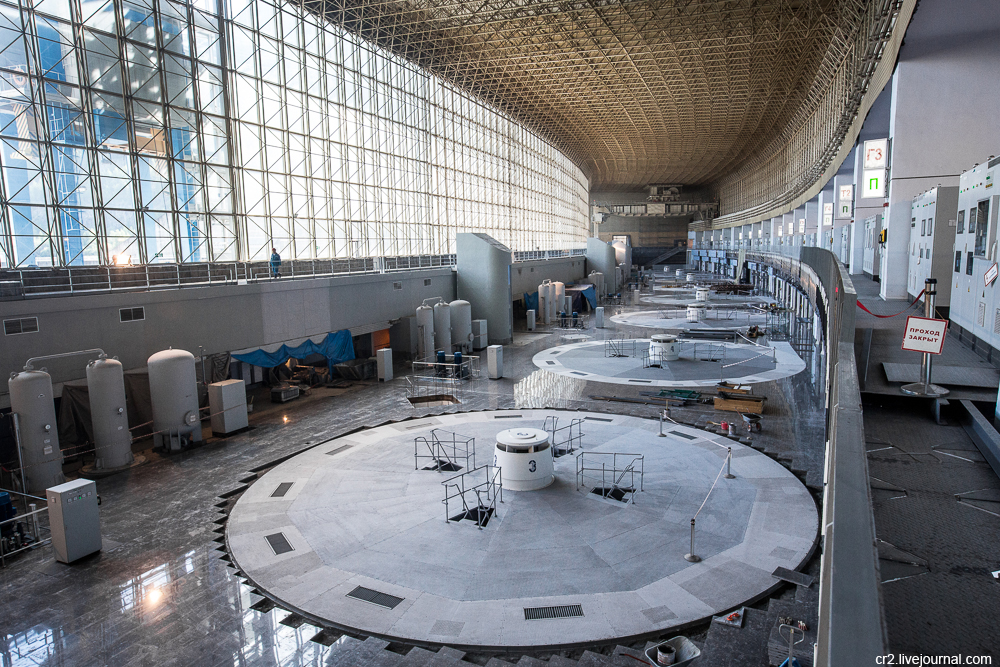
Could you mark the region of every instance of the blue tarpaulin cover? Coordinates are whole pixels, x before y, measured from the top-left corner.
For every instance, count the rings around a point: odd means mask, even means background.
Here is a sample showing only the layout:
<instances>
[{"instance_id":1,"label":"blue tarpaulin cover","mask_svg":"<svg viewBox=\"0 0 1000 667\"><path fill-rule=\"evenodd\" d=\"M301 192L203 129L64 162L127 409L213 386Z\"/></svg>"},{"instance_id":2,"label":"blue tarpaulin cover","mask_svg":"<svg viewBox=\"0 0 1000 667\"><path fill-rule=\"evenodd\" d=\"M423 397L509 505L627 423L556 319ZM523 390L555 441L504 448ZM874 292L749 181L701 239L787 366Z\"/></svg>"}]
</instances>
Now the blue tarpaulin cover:
<instances>
[{"instance_id":1,"label":"blue tarpaulin cover","mask_svg":"<svg viewBox=\"0 0 1000 667\"><path fill-rule=\"evenodd\" d=\"M587 300L592 309L597 307L596 292L594 285L589 285L584 289L580 292Z\"/></svg>"},{"instance_id":2,"label":"blue tarpaulin cover","mask_svg":"<svg viewBox=\"0 0 1000 667\"><path fill-rule=\"evenodd\" d=\"M260 349L245 353L232 354L232 358L259 367L273 367L283 364L290 358L302 359L312 354L320 354L327 358L328 362L331 367L335 364L355 359L352 337L348 329L327 334L321 342L316 343L309 339L294 347L282 344L277 350L270 352Z\"/></svg>"},{"instance_id":3,"label":"blue tarpaulin cover","mask_svg":"<svg viewBox=\"0 0 1000 667\"><path fill-rule=\"evenodd\" d=\"M525 306L526 310L535 310L537 313L538 307L538 302L539 296L537 291L531 293L524 293L524 298Z\"/></svg>"}]
</instances>

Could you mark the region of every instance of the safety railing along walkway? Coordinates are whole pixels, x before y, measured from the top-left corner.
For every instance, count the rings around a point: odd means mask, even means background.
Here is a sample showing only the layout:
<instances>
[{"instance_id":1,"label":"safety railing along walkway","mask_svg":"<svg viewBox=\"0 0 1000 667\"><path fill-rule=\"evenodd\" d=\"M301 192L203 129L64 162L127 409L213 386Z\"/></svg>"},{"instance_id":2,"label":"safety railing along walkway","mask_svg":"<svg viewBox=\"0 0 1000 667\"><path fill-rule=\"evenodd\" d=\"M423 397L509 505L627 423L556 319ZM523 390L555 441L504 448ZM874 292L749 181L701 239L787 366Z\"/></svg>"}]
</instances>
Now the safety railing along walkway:
<instances>
[{"instance_id":1,"label":"safety railing along walkway","mask_svg":"<svg viewBox=\"0 0 1000 667\"><path fill-rule=\"evenodd\" d=\"M0 488L0 492L6 492L12 500L12 507L21 504L22 512L0 522L0 567L5 567L7 559L17 554L51 543L51 534L48 518L48 504L47 499L8 489Z\"/></svg>"},{"instance_id":2,"label":"safety railing along walkway","mask_svg":"<svg viewBox=\"0 0 1000 667\"><path fill-rule=\"evenodd\" d=\"M454 521L473 520L481 531L496 512L497 501L502 502L502 476L500 467L484 465L459 474L441 482L444 489L444 500L446 523ZM450 507L461 502L462 512L453 516ZM475 504L471 507L469 502L474 496ZM481 474L483 481L476 481Z\"/></svg>"},{"instance_id":3,"label":"safety railing along walkway","mask_svg":"<svg viewBox=\"0 0 1000 667\"><path fill-rule=\"evenodd\" d=\"M643 491L644 463L644 456L640 454L613 452L582 452L576 456L576 489L587 488L589 482L591 487L600 489L603 497L621 495L620 499L627 504L634 504L636 493ZM636 476L638 476L638 487L636 483Z\"/></svg>"},{"instance_id":4,"label":"safety railing along walkway","mask_svg":"<svg viewBox=\"0 0 1000 667\"><path fill-rule=\"evenodd\" d=\"M577 449L582 449L584 434L582 430L584 419L574 417L569 424L562 427L558 427L559 417L550 415L546 417L543 423L543 428L549 435L551 448L555 457L573 453Z\"/></svg>"},{"instance_id":5,"label":"safety railing along walkway","mask_svg":"<svg viewBox=\"0 0 1000 667\"><path fill-rule=\"evenodd\" d=\"M45 268L0 269L0 300L73 295L83 293L150 290L252 283L272 279L269 261L215 262L110 266L77 266ZM357 274L377 274L455 266L457 257L453 254L327 259L297 259L283 260L280 267L280 280L313 278Z\"/></svg>"},{"instance_id":6,"label":"safety railing along walkway","mask_svg":"<svg viewBox=\"0 0 1000 667\"><path fill-rule=\"evenodd\" d=\"M431 461L425 469L433 469L439 472L448 471L455 471L462 468L469 470L476 468L475 457L475 438L440 429L431 429L429 439L425 436L414 437L414 448L415 470L420 469L420 460ZM459 465L460 460L465 465Z\"/></svg>"}]
</instances>

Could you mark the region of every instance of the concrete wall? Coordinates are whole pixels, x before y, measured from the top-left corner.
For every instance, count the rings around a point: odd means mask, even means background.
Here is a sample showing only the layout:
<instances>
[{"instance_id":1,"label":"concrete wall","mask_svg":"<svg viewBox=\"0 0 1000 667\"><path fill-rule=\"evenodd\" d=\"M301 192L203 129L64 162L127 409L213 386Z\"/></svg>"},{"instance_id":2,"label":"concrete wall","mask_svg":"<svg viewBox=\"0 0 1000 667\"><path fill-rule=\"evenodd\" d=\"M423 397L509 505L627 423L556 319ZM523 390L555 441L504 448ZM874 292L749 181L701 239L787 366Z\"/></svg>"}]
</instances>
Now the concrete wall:
<instances>
[{"instance_id":1,"label":"concrete wall","mask_svg":"<svg viewBox=\"0 0 1000 667\"><path fill-rule=\"evenodd\" d=\"M511 291L513 300L523 299L523 293L531 293L537 291L539 285L546 277L554 282L560 281L566 284L575 283L583 279L589 271L586 266L587 262L584 255L564 258L541 260L536 260L514 263L511 268Z\"/></svg>"},{"instance_id":2,"label":"concrete wall","mask_svg":"<svg viewBox=\"0 0 1000 667\"><path fill-rule=\"evenodd\" d=\"M452 301L455 297L455 276L450 267L409 272L295 280L268 281L252 284L64 297L5 302L0 305L5 320L14 317L38 317L39 332L4 337L0 352L0 371L6 379L13 371L19 371L29 357L102 347L108 355L118 356L126 369L143 367L151 354L171 346L198 354L200 345L206 355L293 340L342 329L387 329L389 321L412 314L422 300L436 295ZM74 360L44 362L56 383L85 377L85 356ZM143 306L146 320L121 323L119 308ZM9 407L6 382L0 388L0 408Z\"/></svg>"},{"instance_id":3,"label":"concrete wall","mask_svg":"<svg viewBox=\"0 0 1000 667\"><path fill-rule=\"evenodd\" d=\"M611 242L614 235L629 235L632 247L672 247L686 242L688 226L693 216L687 215L681 217L673 216L644 216L640 217L611 215L605 222L598 227L598 236L602 241Z\"/></svg>"}]
</instances>

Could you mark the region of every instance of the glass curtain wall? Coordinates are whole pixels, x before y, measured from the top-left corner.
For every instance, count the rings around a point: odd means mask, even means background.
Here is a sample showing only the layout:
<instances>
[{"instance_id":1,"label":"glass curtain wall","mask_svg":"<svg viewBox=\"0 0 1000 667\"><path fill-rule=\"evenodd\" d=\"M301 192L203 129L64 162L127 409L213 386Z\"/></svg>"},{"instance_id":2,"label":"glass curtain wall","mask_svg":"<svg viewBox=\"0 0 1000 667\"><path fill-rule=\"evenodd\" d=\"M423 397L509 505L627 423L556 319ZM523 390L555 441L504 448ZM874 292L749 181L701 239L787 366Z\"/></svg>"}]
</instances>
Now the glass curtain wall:
<instances>
[{"instance_id":1,"label":"glass curtain wall","mask_svg":"<svg viewBox=\"0 0 1000 667\"><path fill-rule=\"evenodd\" d=\"M322 22L285 0L0 0L0 267L196 262L267 259L273 246L287 259L453 253L456 232L485 232L519 251L580 245L587 236L588 182L580 170L556 149L520 125L419 68Z\"/></svg>"}]
</instances>

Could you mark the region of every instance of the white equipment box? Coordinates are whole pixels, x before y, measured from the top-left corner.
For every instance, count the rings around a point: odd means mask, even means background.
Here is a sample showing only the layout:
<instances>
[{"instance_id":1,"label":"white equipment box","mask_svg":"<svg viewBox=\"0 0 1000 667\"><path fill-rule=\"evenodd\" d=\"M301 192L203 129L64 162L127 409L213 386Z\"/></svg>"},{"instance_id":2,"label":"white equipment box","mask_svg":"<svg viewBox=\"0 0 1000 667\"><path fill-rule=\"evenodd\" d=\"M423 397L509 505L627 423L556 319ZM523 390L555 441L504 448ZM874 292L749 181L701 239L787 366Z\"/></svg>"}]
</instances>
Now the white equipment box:
<instances>
[{"instance_id":1,"label":"white equipment box","mask_svg":"<svg viewBox=\"0 0 1000 667\"><path fill-rule=\"evenodd\" d=\"M248 419L246 399L246 383L242 380L232 379L210 384L207 386L210 406L212 433L218 435L226 435L248 427Z\"/></svg>"},{"instance_id":2,"label":"white equipment box","mask_svg":"<svg viewBox=\"0 0 1000 667\"><path fill-rule=\"evenodd\" d=\"M480 350L486 348L488 345L487 328L487 320L484 319L472 320L473 346L473 350Z\"/></svg>"},{"instance_id":3,"label":"white equipment box","mask_svg":"<svg viewBox=\"0 0 1000 667\"><path fill-rule=\"evenodd\" d=\"M488 367L488 375L489 379L499 379L503 377L503 349L502 345L491 345L487 347Z\"/></svg>"},{"instance_id":4,"label":"white equipment box","mask_svg":"<svg viewBox=\"0 0 1000 667\"><path fill-rule=\"evenodd\" d=\"M392 348L383 348L376 351L377 371L377 377L379 381L391 381L393 378L393 373Z\"/></svg>"},{"instance_id":5,"label":"white equipment box","mask_svg":"<svg viewBox=\"0 0 1000 667\"><path fill-rule=\"evenodd\" d=\"M604 328L604 307L597 307L595 313L595 324L596 328Z\"/></svg>"},{"instance_id":6,"label":"white equipment box","mask_svg":"<svg viewBox=\"0 0 1000 667\"><path fill-rule=\"evenodd\" d=\"M529 309L527 312L527 331L534 331L536 327L536 311L533 309Z\"/></svg>"},{"instance_id":7,"label":"white equipment box","mask_svg":"<svg viewBox=\"0 0 1000 667\"><path fill-rule=\"evenodd\" d=\"M61 562L69 563L101 550L102 546L98 500L95 481L79 479L46 489L52 544L56 559Z\"/></svg>"}]
</instances>

